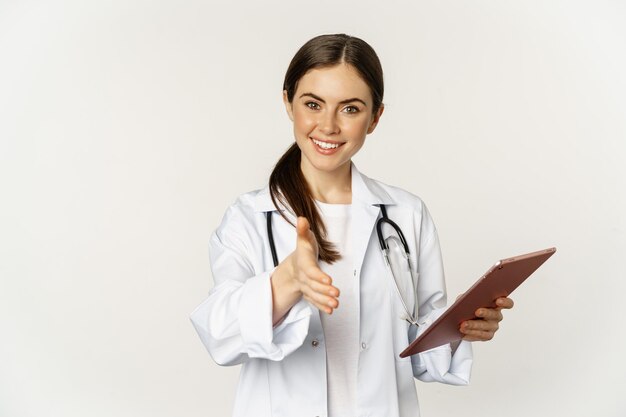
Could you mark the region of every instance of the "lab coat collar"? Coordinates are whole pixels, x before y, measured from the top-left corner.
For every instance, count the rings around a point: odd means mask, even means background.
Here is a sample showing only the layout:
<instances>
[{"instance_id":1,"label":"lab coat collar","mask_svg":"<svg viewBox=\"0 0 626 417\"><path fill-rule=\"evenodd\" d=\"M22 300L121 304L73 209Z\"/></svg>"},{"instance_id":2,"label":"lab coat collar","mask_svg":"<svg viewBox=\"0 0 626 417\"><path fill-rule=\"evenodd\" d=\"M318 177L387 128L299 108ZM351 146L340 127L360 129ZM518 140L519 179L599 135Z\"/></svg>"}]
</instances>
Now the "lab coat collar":
<instances>
[{"instance_id":1,"label":"lab coat collar","mask_svg":"<svg viewBox=\"0 0 626 417\"><path fill-rule=\"evenodd\" d=\"M351 177L352 195L353 203L360 203L367 206L384 204L389 205L394 203L388 193L376 182L363 174L356 168L355 164L351 160ZM272 201L269 189L269 185L267 185L256 194L255 199L255 211L260 212L277 211ZM279 202L280 209L285 211L285 207Z\"/></svg>"}]
</instances>

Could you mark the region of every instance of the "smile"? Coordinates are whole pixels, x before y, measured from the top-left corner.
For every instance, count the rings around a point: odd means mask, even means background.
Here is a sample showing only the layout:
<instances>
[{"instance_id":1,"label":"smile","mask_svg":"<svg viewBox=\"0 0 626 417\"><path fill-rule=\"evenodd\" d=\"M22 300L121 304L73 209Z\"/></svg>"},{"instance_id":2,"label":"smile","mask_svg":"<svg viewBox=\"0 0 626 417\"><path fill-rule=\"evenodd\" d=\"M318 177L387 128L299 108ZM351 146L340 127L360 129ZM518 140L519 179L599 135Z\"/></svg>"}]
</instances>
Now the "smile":
<instances>
[{"instance_id":1,"label":"smile","mask_svg":"<svg viewBox=\"0 0 626 417\"><path fill-rule=\"evenodd\" d=\"M320 141L312 138L310 139L319 147L323 149L335 149L337 148L342 144L338 143L332 143Z\"/></svg>"}]
</instances>

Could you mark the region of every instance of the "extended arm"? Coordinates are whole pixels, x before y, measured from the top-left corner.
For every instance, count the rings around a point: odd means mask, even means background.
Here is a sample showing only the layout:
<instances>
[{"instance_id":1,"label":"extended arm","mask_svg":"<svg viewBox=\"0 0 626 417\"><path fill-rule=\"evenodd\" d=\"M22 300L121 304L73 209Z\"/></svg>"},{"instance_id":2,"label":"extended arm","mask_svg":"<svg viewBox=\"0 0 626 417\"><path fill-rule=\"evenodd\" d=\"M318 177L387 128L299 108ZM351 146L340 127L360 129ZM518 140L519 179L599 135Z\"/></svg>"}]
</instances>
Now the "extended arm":
<instances>
[{"instance_id":1,"label":"extended arm","mask_svg":"<svg viewBox=\"0 0 626 417\"><path fill-rule=\"evenodd\" d=\"M280 361L299 347L307 335L311 310L309 303L328 312L337 306L338 290L330 284L330 278L309 262L306 246L298 240L296 250L281 262L276 268L256 273L251 256L263 253L262 243L255 243L252 239L254 224L241 209L235 206L228 210L222 222L209 241L209 252L215 285L205 300L191 315L191 320L204 345L217 363L223 365L233 365L243 362L249 358L262 358ZM301 229L308 233L308 225L302 224Z\"/></svg>"}]
</instances>

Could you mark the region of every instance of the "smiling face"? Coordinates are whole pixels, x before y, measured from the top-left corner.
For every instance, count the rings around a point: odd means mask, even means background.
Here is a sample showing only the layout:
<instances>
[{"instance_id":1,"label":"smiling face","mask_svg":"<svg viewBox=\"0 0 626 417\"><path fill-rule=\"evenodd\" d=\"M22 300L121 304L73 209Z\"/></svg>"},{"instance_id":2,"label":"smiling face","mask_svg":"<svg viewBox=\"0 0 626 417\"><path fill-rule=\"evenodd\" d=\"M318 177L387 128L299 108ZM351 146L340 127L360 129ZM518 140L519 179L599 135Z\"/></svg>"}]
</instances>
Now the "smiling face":
<instances>
[{"instance_id":1,"label":"smiling face","mask_svg":"<svg viewBox=\"0 0 626 417\"><path fill-rule=\"evenodd\" d=\"M288 101L286 91L283 92L283 99L290 118L293 122L295 139L301 151L301 168L306 178L324 173L345 173L349 166L351 159L363 145L366 135L373 132L383 111L382 105L376 113L372 114L373 101L370 88L351 65L339 64L335 66L309 70L299 81L292 102Z\"/></svg>"}]
</instances>

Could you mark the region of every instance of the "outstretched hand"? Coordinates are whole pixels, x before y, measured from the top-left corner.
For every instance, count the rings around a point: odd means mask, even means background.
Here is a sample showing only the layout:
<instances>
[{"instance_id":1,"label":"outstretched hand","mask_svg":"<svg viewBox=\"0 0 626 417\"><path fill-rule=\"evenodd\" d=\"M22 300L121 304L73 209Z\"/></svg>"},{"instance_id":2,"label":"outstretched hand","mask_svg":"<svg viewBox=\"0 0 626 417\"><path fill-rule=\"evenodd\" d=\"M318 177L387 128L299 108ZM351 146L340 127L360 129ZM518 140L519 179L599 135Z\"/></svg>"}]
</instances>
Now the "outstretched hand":
<instances>
[{"instance_id":1,"label":"outstretched hand","mask_svg":"<svg viewBox=\"0 0 626 417\"><path fill-rule=\"evenodd\" d=\"M496 308L488 308L484 307L476 310L475 314L477 319L467 320L461 323L460 330L464 335L463 340L470 341L487 341L492 339L499 328L499 322L503 320L502 309L511 309L514 305L513 300L507 297L496 298Z\"/></svg>"},{"instance_id":2,"label":"outstretched hand","mask_svg":"<svg viewBox=\"0 0 626 417\"><path fill-rule=\"evenodd\" d=\"M303 298L310 302L319 309L331 315L333 310L338 307L339 289L332 285L332 278L322 271L318 264L319 247L314 234L310 229L310 225L307 219L303 217L298 217L296 226L297 234L296 248L291 257L295 280L299 290L302 294Z\"/></svg>"}]
</instances>

